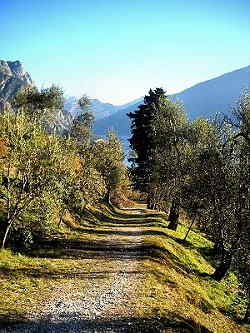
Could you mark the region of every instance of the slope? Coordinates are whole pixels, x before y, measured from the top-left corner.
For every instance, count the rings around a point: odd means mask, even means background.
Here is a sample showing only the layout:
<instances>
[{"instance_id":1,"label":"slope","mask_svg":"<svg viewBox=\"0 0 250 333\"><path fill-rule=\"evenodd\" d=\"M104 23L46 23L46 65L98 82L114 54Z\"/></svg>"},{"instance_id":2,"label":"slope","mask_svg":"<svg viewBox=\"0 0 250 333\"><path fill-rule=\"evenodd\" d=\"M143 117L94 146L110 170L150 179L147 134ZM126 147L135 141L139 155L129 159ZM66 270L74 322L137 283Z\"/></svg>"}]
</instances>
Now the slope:
<instances>
[{"instance_id":1,"label":"slope","mask_svg":"<svg viewBox=\"0 0 250 333\"><path fill-rule=\"evenodd\" d=\"M211 117L218 113L228 113L238 100L239 96L245 89L250 88L250 66L231 72L210 80L198 84L177 94L171 96L172 100L177 100L183 102L189 118L204 117Z\"/></svg>"}]
</instances>

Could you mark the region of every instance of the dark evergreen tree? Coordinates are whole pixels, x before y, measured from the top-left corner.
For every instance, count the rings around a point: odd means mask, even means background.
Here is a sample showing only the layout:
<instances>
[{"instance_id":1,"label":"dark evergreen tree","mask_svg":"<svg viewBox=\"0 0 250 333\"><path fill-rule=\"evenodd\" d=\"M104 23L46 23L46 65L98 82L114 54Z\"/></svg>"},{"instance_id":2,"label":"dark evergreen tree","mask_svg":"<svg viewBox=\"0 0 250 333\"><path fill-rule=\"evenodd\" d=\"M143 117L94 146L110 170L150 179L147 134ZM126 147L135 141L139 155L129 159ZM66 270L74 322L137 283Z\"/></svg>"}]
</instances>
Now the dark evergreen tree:
<instances>
[{"instance_id":1,"label":"dark evergreen tree","mask_svg":"<svg viewBox=\"0 0 250 333\"><path fill-rule=\"evenodd\" d=\"M132 136L129 140L131 149L136 153L135 157L129 159L132 163L132 176L135 189L148 193L148 199L152 198L152 181L154 173L154 168L156 164L155 154L156 142L156 134L154 126L155 117L160 106L160 101L162 98L166 98L165 91L161 88L157 88L154 90L150 89L149 94L144 97L144 104L141 104L135 112L131 112L127 115L131 120L131 132ZM149 208L152 208L150 203L148 203Z\"/></svg>"}]
</instances>

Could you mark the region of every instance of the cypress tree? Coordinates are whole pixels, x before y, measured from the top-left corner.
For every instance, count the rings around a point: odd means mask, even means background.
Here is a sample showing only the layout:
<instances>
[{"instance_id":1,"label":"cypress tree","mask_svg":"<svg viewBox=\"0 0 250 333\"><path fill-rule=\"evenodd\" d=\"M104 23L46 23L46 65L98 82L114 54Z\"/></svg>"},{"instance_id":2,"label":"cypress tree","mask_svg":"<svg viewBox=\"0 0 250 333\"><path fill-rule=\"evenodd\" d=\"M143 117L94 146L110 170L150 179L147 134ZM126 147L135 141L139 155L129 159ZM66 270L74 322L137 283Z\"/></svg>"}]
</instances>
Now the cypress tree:
<instances>
[{"instance_id":1,"label":"cypress tree","mask_svg":"<svg viewBox=\"0 0 250 333\"><path fill-rule=\"evenodd\" d=\"M132 136L129 140L131 149L136 152L136 156L129 159L132 164L132 175L135 189L148 193L148 204L149 208L152 208L149 202L152 197L152 184L155 172L154 172L157 162L155 157L156 143L156 133L154 124L157 113L160 107L160 101L162 98L166 98L165 91L161 88L157 88L154 90L150 89L148 95L145 96L143 104L139 105L138 109L134 112L130 112L128 116L131 120L131 132Z\"/></svg>"}]
</instances>

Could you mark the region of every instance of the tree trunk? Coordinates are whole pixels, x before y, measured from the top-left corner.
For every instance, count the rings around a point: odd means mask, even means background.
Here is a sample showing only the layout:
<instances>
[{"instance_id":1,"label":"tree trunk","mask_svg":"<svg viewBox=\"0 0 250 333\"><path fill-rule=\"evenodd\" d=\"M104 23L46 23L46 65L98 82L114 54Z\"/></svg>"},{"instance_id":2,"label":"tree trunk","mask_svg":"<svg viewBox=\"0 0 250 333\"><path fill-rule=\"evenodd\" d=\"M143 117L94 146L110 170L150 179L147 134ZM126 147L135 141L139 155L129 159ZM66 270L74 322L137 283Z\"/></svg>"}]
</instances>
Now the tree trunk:
<instances>
[{"instance_id":1,"label":"tree trunk","mask_svg":"<svg viewBox=\"0 0 250 333\"><path fill-rule=\"evenodd\" d=\"M245 314L244 319L243 319L245 323L250 324L250 288L248 291L248 299L247 308Z\"/></svg>"},{"instance_id":2,"label":"tree trunk","mask_svg":"<svg viewBox=\"0 0 250 333\"><path fill-rule=\"evenodd\" d=\"M213 255L218 256L222 256L224 252L224 249L223 240L221 239L217 240L216 240L214 244L213 250L212 251Z\"/></svg>"},{"instance_id":3,"label":"tree trunk","mask_svg":"<svg viewBox=\"0 0 250 333\"><path fill-rule=\"evenodd\" d=\"M180 203L179 199L173 199L172 202L168 219L170 222L168 226L169 229L176 231L178 224L179 217Z\"/></svg>"},{"instance_id":4,"label":"tree trunk","mask_svg":"<svg viewBox=\"0 0 250 333\"><path fill-rule=\"evenodd\" d=\"M111 198L111 191L112 190L108 191L108 204L111 205L112 205Z\"/></svg>"},{"instance_id":5,"label":"tree trunk","mask_svg":"<svg viewBox=\"0 0 250 333\"><path fill-rule=\"evenodd\" d=\"M188 236L190 231L191 231L191 229L194 223L196 218L196 213L193 217L192 221L189 227L183 240L183 242L185 242Z\"/></svg>"},{"instance_id":6,"label":"tree trunk","mask_svg":"<svg viewBox=\"0 0 250 333\"><path fill-rule=\"evenodd\" d=\"M13 212L14 213L10 213L10 202L8 199L8 209L6 225L7 225L6 228L1 248L4 249L7 237L8 237L9 232L12 225L15 220L25 207L26 207L30 204L32 200L29 201L29 200L24 203L23 205L24 206L18 207L18 203L17 203L15 208Z\"/></svg>"},{"instance_id":7,"label":"tree trunk","mask_svg":"<svg viewBox=\"0 0 250 333\"><path fill-rule=\"evenodd\" d=\"M111 191L109 188L105 196L105 200L109 205L113 204L111 202L110 196L111 198Z\"/></svg>"},{"instance_id":8,"label":"tree trunk","mask_svg":"<svg viewBox=\"0 0 250 333\"><path fill-rule=\"evenodd\" d=\"M1 248L3 249L5 248L5 244L10 230L12 223L10 222L8 222L7 225L4 236L2 243L2 244Z\"/></svg>"},{"instance_id":9,"label":"tree trunk","mask_svg":"<svg viewBox=\"0 0 250 333\"><path fill-rule=\"evenodd\" d=\"M217 281L221 281L225 276L230 268L232 260L232 253L233 252L224 250L222 260L220 264L216 269L215 272L210 276Z\"/></svg>"},{"instance_id":10,"label":"tree trunk","mask_svg":"<svg viewBox=\"0 0 250 333\"><path fill-rule=\"evenodd\" d=\"M61 212L58 225L58 229L59 228L63 219L64 214L66 209L63 209L62 214Z\"/></svg>"},{"instance_id":11,"label":"tree trunk","mask_svg":"<svg viewBox=\"0 0 250 333\"><path fill-rule=\"evenodd\" d=\"M147 202L147 208L149 209L153 209L153 203L151 199L150 200L150 195L148 195Z\"/></svg>"}]
</instances>

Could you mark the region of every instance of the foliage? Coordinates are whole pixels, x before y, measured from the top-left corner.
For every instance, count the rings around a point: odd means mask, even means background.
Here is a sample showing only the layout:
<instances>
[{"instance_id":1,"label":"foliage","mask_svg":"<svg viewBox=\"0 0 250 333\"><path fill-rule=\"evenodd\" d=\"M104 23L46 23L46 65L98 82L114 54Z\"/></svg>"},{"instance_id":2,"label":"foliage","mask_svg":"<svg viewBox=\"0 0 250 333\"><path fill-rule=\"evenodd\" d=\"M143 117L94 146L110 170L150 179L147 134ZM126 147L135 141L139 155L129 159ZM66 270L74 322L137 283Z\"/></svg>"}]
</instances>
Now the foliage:
<instances>
[{"instance_id":1,"label":"foliage","mask_svg":"<svg viewBox=\"0 0 250 333\"><path fill-rule=\"evenodd\" d=\"M0 115L0 203L3 216L1 227L2 247L4 247L9 236L9 244L18 243L14 230L19 228L24 234L30 230L42 234L56 229L56 219L60 227L64 213L68 210L80 211L85 209L86 205L99 202L122 181L125 169L122 163L123 159L122 147L117 137L111 133L108 134L108 140L103 144L94 140L91 130L93 118L86 110L89 100L84 96L79 102L83 112L75 121L68 135L60 137L47 131L44 124L50 122L52 116L56 116L56 112L61 108L62 94L61 90L53 86L39 91L35 88L30 88L19 93L15 99L15 112L5 112Z\"/></svg>"},{"instance_id":2,"label":"foliage","mask_svg":"<svg viewBox=\"0 0 250 333\"><path fill-rule=\"evenodd\" d=\"M162 90L158 89L154 91L150 90L149 96L145 96L145 104L140 106L138 110L128 115L132 120L132 136L130 140L131 145L137 156L131 160L135 163L133 173L135 184L141 188L144 182L151 208L162 208L166 210L170 207L169 219L170 223L168 227L173 230L177 229L180 207L193 219L184 238L185 242L196 220L199 227L208 234L214 242L214 253L220 261L211 277L218 281L225 277L232 265L238 271L249 299L249 271L238 258L242 257L249 262L249 252L250 184L250 93L246 92L242 95L231 116L223 120L218 118L213 121L202 119L187 122L181 106L173 103L167 99ZM245 320L250 322L250 306L248 305ZM145 137L145 142L141 139Z\"/></svg>"},{"instance_id":3,"label":"foliage","mask_svg":"<svg viewBox=\"0 0 250 333\"><path fill-rule=\"evenodd\" d=\"M131 128L132 136L130 140L131 148L136 152L136 157L132 158L133 166L132 172L135 188L142 190L148 194L148 207L168 210L167 202L172 202L169 218L171 228L176 229L179 215L180 201L180 191L182 184L186 177L187 173L188 158L189 150L187 146L187 121L181 104L171 102L167 97L163 89L157 88L149 91L149 95L145 97L144 104L140 105L137 111L128 115L132 120Z\"/></svg>"},{"instance_id":4,"label":"foliage","mask_svg":"<svg viewBox=\"0 0 250 333\"><path fill-rule=\"evenodd\" d=\"M22 90L18 92L13 101L13 106L16 111L20 113L25 113L30 119L41 122L51 121L55 118L58 111L63 109L63 94L62 90L58 87L53 85L49 88L41 89L40 91L35 87L29 87Z\"/></svg>"},{"instance_id":5,"label":"foliage","mask_svg":"<svg viewBox=\"0 0 250 333\"><path fill-rule=\"evenodd\" d=\"M75 138L76 139L81 143L91 140L92 133L91 131L93 126L94 120L94 116L91 110L90 105L91 103L88 97L84 95L80 99L78 103L80 107L81 111L73 120L71 125L70 132L71 137Z\"/></svg>"},{"instance_id":6,"label":"foliage","mask_svg":"<svg viewBox=\"0 0 250 333\"><path fill-rule=\"evenodd\" d=\"M144 104L139 105L138 109L134 112L129 113L128 116L131 120L131 132L130 145L133 150L137 156L130 158L130 160L133 164L132 174L135 188L147 193L151 192L150 191L150 185L152 181L153 165L154 161L155 145L156 134L154 130L154 118L159 108L160 99L165 97L165 93L163 89L158 88L155 90L150 90L148 95L145 96L144 100Z\"/></svg>"},{"instance_id":7,"label":"foliage","mask_svg":"<svg viewBox=\"0 0 250 333\"><path fill-rule=\"evenodd\" d=\"M126 177L126 169L123 164L124 156L122 145L117 136L112 132L108 132L106 140L100 139L95 141L93 149L94 154L93 159L95 163L95 167L101 174L104 180L107 191L107 196L110 200L110 195L112 191L115 191L118 185L121 184Z\"/></svg>"}]
</instances>

